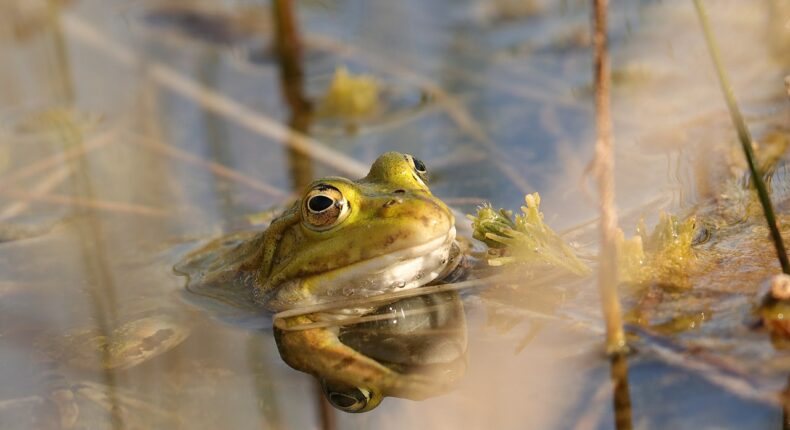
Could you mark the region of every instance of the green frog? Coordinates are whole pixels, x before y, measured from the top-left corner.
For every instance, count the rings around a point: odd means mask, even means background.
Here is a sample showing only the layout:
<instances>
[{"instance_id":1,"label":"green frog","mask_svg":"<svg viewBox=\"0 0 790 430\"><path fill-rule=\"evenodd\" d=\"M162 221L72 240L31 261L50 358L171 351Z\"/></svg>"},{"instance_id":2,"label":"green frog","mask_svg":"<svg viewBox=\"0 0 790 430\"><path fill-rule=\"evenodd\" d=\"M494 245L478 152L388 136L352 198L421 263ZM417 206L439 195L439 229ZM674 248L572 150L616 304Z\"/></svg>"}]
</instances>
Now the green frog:
<instances>
[{"instance_id":1,"label":"green frog","mask_svg":"<svg viewBox=\"0 0 790 430\"><path fill-rule=\"evenodd\" d=\"M245 232L219 239L188 256L175 270L190 277L188 291L228 303L234 308L263 309L274 312L416 288L458 276L464 269L462 250L456 239L455 219L452 211L428 189L425 163L407 154L387 152L374 162L367 176L357 181L336 177L319 179L310 184L299 199L272 222L265 231L255 233ZM322 384L327 398L333 406L348 412L364 412L375 408L386 395L420 400L444 392L463 373L466 342L463 313L458 296L437 297L440 306L412 301L373 306L364 305L290 317L275 327L275 337L282 358L293 368L314 375ZM401 322L401 327L430 327L453 335L441 342L420 342L416 349L408 347L394 360L377 359L370 342L377 336L359 335L363 330L348 330L331 323L348 317L383 314L418 305L438 310L439 314L411 325ZM385 344L403 341L412 332L407 328L394 328L399 322L392 322L386 330L388 339L377 339ZM325 326L303 330L296 327L319 322L330 322Z\"/></svg>"}]
</instances>

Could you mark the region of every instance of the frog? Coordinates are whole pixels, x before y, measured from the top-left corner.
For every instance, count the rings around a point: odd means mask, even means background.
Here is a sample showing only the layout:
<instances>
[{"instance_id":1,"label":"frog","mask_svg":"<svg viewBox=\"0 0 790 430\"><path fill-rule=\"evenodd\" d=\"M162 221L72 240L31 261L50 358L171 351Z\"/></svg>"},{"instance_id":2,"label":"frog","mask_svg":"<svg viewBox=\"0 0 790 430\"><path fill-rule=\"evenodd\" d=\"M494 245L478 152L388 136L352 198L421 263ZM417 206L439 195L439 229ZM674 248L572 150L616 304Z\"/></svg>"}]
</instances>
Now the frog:
<instances>
[{"instance_id":1,"label":"frog","mask_svg":"<svg viewBox=\"0 0 790 430\"><path fill-rule=\"evenodd\" d=\"M188 276L187 290L199 296L223 302L233 308L274 313L415 289L443 282L461 279L468 270L461 241L457 238L454 211L429 191L426 164L409 154L388 151L375 160L366 176L356 181L340 177L326 177L310 182L297 200L272 221L265 230L256 232L243 231L220 238L189 254L175 269L179 273ZM359 304L284 318L274 325L275 339L282 359L292 368L312 375L320 382L327 400L335 407L346 412L366 412L376 408L386 396L420 400L446 392L458 381L465 367L466 340L461 302L457 296L439 298L447 318L432 318L440 327L453 333L443 347L425 351L424 360L385 360L363 347L371 337L342 327L342 319L397 311L398 306L423 306L412 301L389 303ZM393 329L394 323L388 327L393 340L407 338L410 330ZM317 323L318 327L301 329ZM351 346L356 338L357 349Z\"/></svg>"}]
</instances>

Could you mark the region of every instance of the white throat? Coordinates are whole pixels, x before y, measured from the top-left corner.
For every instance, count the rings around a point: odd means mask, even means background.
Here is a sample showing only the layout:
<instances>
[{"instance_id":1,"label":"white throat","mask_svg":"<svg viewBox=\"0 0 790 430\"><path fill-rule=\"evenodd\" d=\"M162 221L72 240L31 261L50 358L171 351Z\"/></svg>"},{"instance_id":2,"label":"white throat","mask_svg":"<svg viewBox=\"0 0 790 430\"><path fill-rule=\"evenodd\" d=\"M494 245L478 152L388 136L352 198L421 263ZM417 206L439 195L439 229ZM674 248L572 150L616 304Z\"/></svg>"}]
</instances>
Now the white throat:
<instances>
[{"instance_id":1,"label":"white throat","mask_svg":"<svg viewBox=\"0 0 790 430\"><path fill-rule=\"evenodd\" d=\"M453 265L450 255L456 235L455 227L452 227L445 236L441 236L421 244L384 255L366 260L338 269L307 278L292 280L279 286L277 294L267 303L267 307L275 311L280 311L297 307L341 300L345 297L368 297L395 290L416 288L424 285L444 274L449 265Z\"/></svg>"}]
</instances>

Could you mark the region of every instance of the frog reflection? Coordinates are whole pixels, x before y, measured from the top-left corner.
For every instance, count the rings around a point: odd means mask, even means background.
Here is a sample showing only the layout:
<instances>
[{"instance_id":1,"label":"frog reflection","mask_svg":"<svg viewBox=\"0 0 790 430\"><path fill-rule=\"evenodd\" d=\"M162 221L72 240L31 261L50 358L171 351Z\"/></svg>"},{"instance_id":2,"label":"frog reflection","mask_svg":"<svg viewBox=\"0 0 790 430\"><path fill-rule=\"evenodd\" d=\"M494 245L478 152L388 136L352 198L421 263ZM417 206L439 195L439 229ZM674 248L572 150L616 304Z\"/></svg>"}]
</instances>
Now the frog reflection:
<instances>
[{"instance_id":1,"label":"frog reflection","mask_svg":"<svg viewBox=\"0 0 790 430\"><path fill-rule=\"evenodd\" d=\"M342 357L334 353L335 347L317 349L314 344L305 343L303 335L293 336L296 332L276 329L275 334L282 358L293 367L314 374L321 383L326 398L335 407L347 412L363 412L375 408L385 396L393 396L420 399L445 393L464 374L466 363L466 326L462 302L455 291L407 298L380 307L364 316L376 320L339 327L332 333L338 337L332 341L338 349L351 348L365 357ZM321 332L316 334L325 338Z\"/></svg>"},{"instance_id":2,"label":"frog reflection","mask_svg":"<svg viewBox=\"0 0 790 430\"><path fill-rule=\"evenodd\" d=\"M456 241L455 219L451 210L431 193L426 183L426 169L423 163L409 155L389 151L374 162L367 176L357 181L336 177L320 179L309 185L302 197L260 233L241 233L218 240L191 254L175 270L190 276L189 291L223 301L237 307L262 308L275 312L312 305L334 302L350 297L367 297L398 290L412 289L462 275L462 253ZM328 396L335 406L347 411L360 412L372 409L386 396L422 399L444 392L457 377L442 381L433 371L447 364L447 360L435 367L442 348L433 351L430 344L454 344L456 359L462 358L465 345L462 308L457 298L449 301L448 296L432 296L431 300L440 300L443 308L423 314L433 317L374 330L364 325L344 328L288 329L321 321L386 312L386 307L364 306L293 317L284 321L285 329L276 332L281 356L291 366L315 376L322 381ZM451 335L443 340L418 330L420 324L439 321L442 314L454 316L447 321L428 324L429 329L450 328ZM413 307L428 298L399 301L398 306ZM459 375L458 371L443 369L440 374ZM417 355L406 352L413 348L420 351Z\"/></svg>"}]
</instances>

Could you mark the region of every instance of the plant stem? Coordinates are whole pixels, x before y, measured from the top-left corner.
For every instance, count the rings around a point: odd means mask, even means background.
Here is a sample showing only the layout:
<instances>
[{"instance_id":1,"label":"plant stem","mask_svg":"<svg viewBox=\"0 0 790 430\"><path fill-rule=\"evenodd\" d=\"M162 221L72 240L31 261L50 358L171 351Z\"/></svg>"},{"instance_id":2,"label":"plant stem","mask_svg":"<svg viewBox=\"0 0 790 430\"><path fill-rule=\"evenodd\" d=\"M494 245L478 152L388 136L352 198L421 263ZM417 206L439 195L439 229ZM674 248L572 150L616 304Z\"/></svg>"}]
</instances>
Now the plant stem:
<instances>
[{"instance_id":1,"label":"plant stem","mask_svg":"<svg viewBox=\"0 0 790 430\"><path fill-rule=\"evenodd\" d=\"M607 329L607 352L611 354L625 353L626 345L622 324L620 304L617 294L617 215L614 205L614 163L612 129L610 106L610 69L607 42L607 10L608 0L593 0L593 25L595 96L595 116L597 135L595 150L595 156L592 167L597 180L599 195L601 250L599 260L599 287L601 295L603 311Z\"/></svg>"},{"instance_id":2,"label":"plant stem","mask_svg":"<svg viewBox=\"0 0 790 430\"><path fill-rule=\"evenodd\" d=\"M721 61L719 51L710 26L706 11L701 0L693 0L702 28L711 57L714 64L721 88L730 113L732 121L737 130L738 136L748 164L753 184L757 192L770 232L782 270L786 274L790 274L790 265L780 232L779 224L776 219L768 191L762 176L756 164L754 153L752 147L752 141L749 131L741 114L725 71Z\"/></svg>"}]
</instances>

